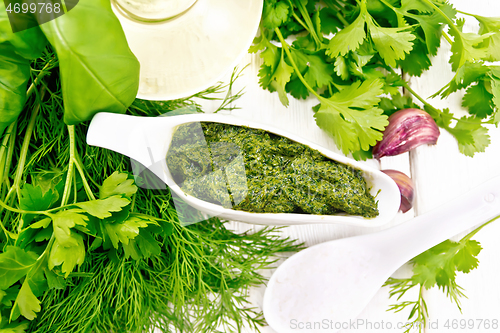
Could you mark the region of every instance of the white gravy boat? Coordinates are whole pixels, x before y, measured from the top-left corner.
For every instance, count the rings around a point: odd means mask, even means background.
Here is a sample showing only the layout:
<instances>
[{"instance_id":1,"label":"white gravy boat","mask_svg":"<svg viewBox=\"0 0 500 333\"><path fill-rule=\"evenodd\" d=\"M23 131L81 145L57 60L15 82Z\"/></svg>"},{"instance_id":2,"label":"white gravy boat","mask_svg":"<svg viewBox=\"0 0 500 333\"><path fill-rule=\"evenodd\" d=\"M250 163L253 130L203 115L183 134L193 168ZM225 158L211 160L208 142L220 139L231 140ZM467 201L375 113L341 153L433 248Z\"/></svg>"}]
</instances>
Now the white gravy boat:
<instances>
[{"instance_id":1,"label":"white gravy boat","mask_svg":"<svg viewBox=\"0 0 500 333\"><path fill-rule=\"evenodd\" d=\"M228 220L267 225L289 225L323 223L336 223L367 227L375 227L380 226L392 220L398 211L400 203L400 193L398 187L390 177L375 169L303 139L296 135L274 127L235 117L230 115L214 114L193 114L164 117L142 117L102 112L95 115L91 122L87 135L87 144L109 149L127 156L139 162L149 169L164 182L176 194L191 206L207 214ZM378 203L379 215L374 218L367 218L345 214L325 215L300 214L292 213L253 213L225 208L219 205L204 201L183 192L173 179L166 164L166 156L175 130L179 125L194 122L214 122L260 129L308 146L318 151L326 157L361 170L372 195L376 196Z\"/></svg>"}]
</instances>

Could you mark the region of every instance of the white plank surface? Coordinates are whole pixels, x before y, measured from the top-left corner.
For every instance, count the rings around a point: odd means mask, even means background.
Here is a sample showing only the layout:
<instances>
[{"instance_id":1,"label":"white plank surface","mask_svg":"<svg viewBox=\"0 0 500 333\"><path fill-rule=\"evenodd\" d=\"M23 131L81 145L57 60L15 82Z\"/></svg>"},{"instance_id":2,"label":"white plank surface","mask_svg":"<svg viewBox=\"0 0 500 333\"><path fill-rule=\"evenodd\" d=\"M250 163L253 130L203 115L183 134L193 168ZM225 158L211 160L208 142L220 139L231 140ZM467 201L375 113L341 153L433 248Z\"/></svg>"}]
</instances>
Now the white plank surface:
<instances>
[{"instance_id":1,"label":"white plank surface","mask_svg":"<svg viewBox=\"0 0 500 333\"><path fill-rule=\"evenodd\" d=\"M395 157L387 157L378 162L373 160L365 162L378 168L400 170L411 176L416 184L416 207L404 215L400 213L387 227L400 223L433 209L495 176L500 175L500 129L492 128L490 132L492 143L486 152L470 158L460 154L454 138L442 129L437 146L421 147L412 152ZM500 331L500 284L498 284L500 244L498 240L500 221L487 227L474 237L484 248L479 256L480 262L479 268L468 274L459 274L457 280L469 298L462 300L462 314L449 300L444 293L436 288L426 291L425 296L429 310L431 327L425 332L485 332ZM332 150L338 151L332 140L315 124L311 107L318 103L313 97L302 102L290 97L290 105L287 109L281 104L276 93L270 93L260 88L257 75L261 61L257 55L246 55L239 67L249 65L243 72L243 77L236 82L234 91L245 88L245 94L236 104L242 109L233 111L235 115L286 129ZM374 325L373 329L363 325L343 332L403 332L396 326L407 321L409 310L397 314L385 311L395 300L388 300L388 288L382 288L358 319ZM338 225L309 225L288 227L283 230L283 236L294 238L308 246L330 240L376 231L376 229L367 229ZM433 68L420 78L410 80L411 87L425 98L433 94L453 77L449 63L450 48L444 40L441 50L433 60ZM500 16L500 0L451 0L454 6L463 11L486 16ZM443 101L438 98L429 101L437 108L449 107L453 113L460 114L462 93L458 93ZM261 306L265 286L251 290L250 298L256 306ZM233 222L229 225L236 230L248 230L256 226ZM402 267L394 276L408 276L411 272L409 267ZM416 300L416 290L404 299ZM473 322L473 327L459 329L466 319L467 326ZM467 23L465 29L477 29L477 25ZM267 333L275 332L266 326L261 331ZM480 319L490 321L489 329L484 320L479 328ZM498 326L491 325L495 319ZM379 327L383 321L385 329ZM445 328L447 320L450 326ZM455 330L453 323L458 325ZM265 275L270 276L269 270Z\"/></svg>"}]
</instances>

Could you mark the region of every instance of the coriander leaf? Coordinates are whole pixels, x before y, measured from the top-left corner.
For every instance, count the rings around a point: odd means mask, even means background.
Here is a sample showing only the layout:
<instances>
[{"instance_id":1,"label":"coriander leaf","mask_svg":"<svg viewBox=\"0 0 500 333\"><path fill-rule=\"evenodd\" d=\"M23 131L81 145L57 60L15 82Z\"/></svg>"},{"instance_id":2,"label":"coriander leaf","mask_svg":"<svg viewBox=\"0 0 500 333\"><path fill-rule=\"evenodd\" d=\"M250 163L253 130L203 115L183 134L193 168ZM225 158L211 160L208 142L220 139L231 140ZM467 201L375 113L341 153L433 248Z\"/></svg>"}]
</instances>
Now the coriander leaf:
<instances>
[{"instance_id":1,"label":"coriander leaf","mask_svg":"<svg viewBox=\"0 0 500 333\"><path fill-rule=\"evenodd\" d=\"M296 50L300 49L303 51L312 53L317 51L315 43L313 39L309 33L308 35L304 36L297 37L297 38L292 44L296 49Z\"/></svg>"},{"instance_id":2,"label":"coriander leaf","mask_svg":"<svg viewBox=\"0 0 500 333\"><path fill-rule=\"evenodd\" d=\"M364 69L365 65L367 65L374 56L375 52L369 45L366 41L355 51L351 51L348 56L353 60L348 62L349 72L354 75L365 79L367 78L367 74Z\"/></svg>"},{"instance_id":3,"label":"coriander leaf","mask_svg":"<svg viewBox=\"0 0 500 333\"><path fill-rule=\"evenodd\" d=\"M490 115L494 112L493 95L488 92L484 84L484 81L480 81L477 85L470 86L467 90L462 102L462 106L468 108L470 114L472 114L479 118L485 118Z\"/></svg>"},{"instance_id":4,"label":"coriander leaf","mask_svg":"<svg viewBox=\"0 0 500 333\"><path fill-rule=\"evenodd\" d=\"M436 94L432 96L434 97L441 93L441 97L444 98L455 92L459 90L467 87L474 82L476 82L486 74L490 71L489 67L484 65L483 63L473 63L466 61L463 66L458 69L453 79L444 87Z\"/></svg>"},{"instance_id":5,"label":"coriander leaf","mask_svg":"<svg viewBox=\"0 0 500 333\"><path fill-rule=\"evenodd\" d=\"M147 220L136 216L132 216L123 222L124 223L106 224L104 225L107 235L111 241L114 248L118 249L119 242L127 245L131 239L134 239L139 233L139 228L146 228L151 222L152 224L151 220Z\"/></svg>"},{"instance_id":6,"label":"coriander leaf","mask_svg":"<svg viewBox=\"0 0 500 333\"><path fill-rule=\"evenodd\" d=\"M26 275L36 262L38 256L33 252L28 252L16 246L7 246L4 252L0 254L0 290L5 290L22 278Z\"/></svg>"},{"instance_id":7,"label":"coriander leaf","mask_svg":"<svg viewBox=\"0 0 500 333\"><path fill-rule=\"evenodd\" d=\"M30 225L30 228L35 229L44 228L44 229L48 227L50 225L51 219L49 218L45 218L41 220L34 223Z\"/></svg>"},{"instance_id":8,"label":"coriander leaf","mask_svg":"<svg viewBox=\"0 0 500 333\"><path fill-rule=\"evenodd\" d=\"M5 290L0 291L1 296L0 301L0 305L3 305L10 308L13 304L19 292L20 286L16 285L15 285ZM4 319L6 318L1 317L0 319Z\"/></svg>"},{"instance_id":9,"label":"coriander leaf","mask_svg":"<svg viewBox=\"0 0 500 333\"><path fill-rule=\"evenodd\" d=\"M425 2L421 0L401 0L401 9L405 11L408 11L413 10L424 13L429 13L433 12L433 8L428 4Z\"/></svg>"},{"instance_id":10,"label":"coriander leaf","mask_svg":"<svg viewBox=\"0 0 500 333\"><path fill-rule=\"evenodd\" d=\"M298 77L296 72L292 76L290 81L286 84L285 88L293 97L297 98L301 98L305 99L309 95L309 91L307 88ZM301 74L304 75L308 68L308 56L300 49L290 48L291 53L297 67Z\"/></svg>"},{"instance_id":11,"label":"coriander leaf","mask_svg":"<svg viewBox=\"0 0 500 333\"><path fill-rule=\"evenodd\" d=\"M105 199L91 200L93 201L80 202L75 205L84 210L91 215L101 219L107 218L112 216L111 212L117 212L121 211L123 207L127 206L130 202L130 200L119 195L114 195Z\"/></svg>"},{"instance_id":12,"label":"coriander leaf","mask_svg":"<svg viewBox=\"0 0 500 333\"><path fill-rule=\"evenodd\" d=\"M321 32L326 35L330 34L331 33L335 33L343 28L343 25L337 17L338 12L328 7L326 7L319 10L319 15L321 22Z\"/></svg>"},{"instance_id":13,"label":"coriander leaf","mask_svg":"<svg viewBox=\"0 0 500 333\"><path fill-rule=\"evenodd\" d=\"M493 97L492 101L496 108L496 110L494 114L494 123L497 124L500 122L500 112L498 111L500 108L500 79L493 75L490 75L489 78L490 78L491 90Z\"/></svg>"},{"instance_id":14,"label":"coriander leaf","mask_svg":"<svg viewBox=\"0 0 500 333\"><path fill-rule=\"evenodd\" d=\"M425 44L427 47L427 52L432 55L436 55L440 44L443 28L447 21L439 11L433 11L433 9L425 3L419 0L415 1L405 1L405 3L398 12L403 15L410 17L418 22L425 36ZM457 11L449 4L444 4L440 6L441 12L446 16L451 19L455 18ZM426 13L417 15L409 12L411 10L417 10ZM431 9L426 11L422 10L425 8ZM426 15L427 13L431 13L430 15Z\"/></svg>"},{"instance_id":15,"label":"coriander leaf","mask_svg":"<svg viewBox=\"0 0 500 333\"><path fill-rule=\"evenodd\" d=\"M326 54L331 57L334 58L340 55L342 56L346 55L350 51L356 50L366 37L365 29L365 25L367 12L365 3L361 1L360 6L360 12L356 20L336 34L331 39L326 50Z\"/></svg>"},{"instance_id":16,"label":"coriander leaf","mask_svg":"<svg viewBox=\"0 0 500 333\"><path fill-rule=\"evenodd\" d=\"M297 78L293 79L292 79L285 86L287 91L295 98L300 99L304 99L308 97L309 95L309 91L301 81Z\"/></svg>"},{"instance_id":17,"label":"coriander leaf","mask_svg":"<svg viewBox=\"0 0 500 333\"><path fill-rule=\"evenodd\" d=\"M46 228L39 231L37 232L34 239L36 243L37 242L49 241L53 234L53 232L52 228Z\"/></svg>"},{"instance_id":18,"label":"coriander leaf","mask_svg":"<svg viewBox=\"0 0 500 333\"><path fill-rule=\"evenodd\" d=\"M463 247L458 251L454 258L454 263L458 271L465 273L469 273L472 269L477 268L479 262L477 256L482 249L479 242L472 240L468 240L461 243Z\"/></svg>"},{"instance_id":19,"label":"coriander leaf","mask_svg":"<svg viewBox=\"0 0 500 333\"><path fill-rule=\"evenodd\" d=\"M264 1L264 5L262 19L262 23L264 27L273 30L278 27L289 19L290 11L289 5L283 1L270 0L266 0L268 1Z\"/></svg>"},{"instance_id":20,"label":"coriander leaf","mask_svg":"<svg viewBox=\"0 0 500 333\"><path fill-rule=\"evenodd\" d=\"M429 69L431 65L431 61L427 53L426 47L424 43L420 39L416 39L413 45L413 48L410 53L406 55L404 59L398 61L398 65L400 65L404 72L409 74L411 76L421 76L423 72Z\"/></svg>"},{"instance_id":21,"label":"coriander leaf","mask_svg":"<svg viewBox=\"0 0 500 333\"><path fill-rule=\"evenodd\" d=\"M483 127L479 119L472 117L463 117L458 120L454 128L446 128L457 140L460 152L467 156L473 157L476 152L484 152L490 142L490 138L488 134L488 129Z\"/></svg>"},{"instance_id":22,"label":"coriander leaf","mask_svg":"<svg viewBox=\"0 0 500 333\"><path fill-rule=\"evenodd\" d=\"M156 256L160 254L161 249L157 242L154 238L151 233L146 231L147 230L142 230L138 235L127 244L123 245L125 256L126 258L131 257L135 260L139 260L141 258L148 258L152 256Z\"/></svg>"},{"instance_id":23,"label":"coriander leaf","mask_svg":"<svg viewBox=\"0 0 500 333\"><path fill-rule=\"evenodd\" d=\"M61 246L65 246L67 247L76 245L70 229L76 226L81 226L85 227L87 225L88 217L83 214L84 210L76 209L71 209L69 210L61 211L51 216L53 222L54 234L57 241Z\"/></svg>"},{"instance_id":24,"label":"coriander leaf","mask_svg":"<svg viewBox=\"0 0 500 333\"><path fill-rule=\"evenodd\" d=\"M488 49L480 45L494 33L489 33L482 35L478 35L474 33L464 33L458 30L451 28L449 31L450 35L454 37L454 41L451 48L453 54L450 58L450 62L452 66L452 70L456 72L460 67L464 65L467 61L472 62L486 58L488 53Z\"/></svg>"},{"instance_id":25,"label":"coriander leaf","mask_svg":"<svg viewBox=\"0 0 500 333\"><path fill-rule=\"evenodd\" d=\"M338 147L346 154L352 151L367 150L378 141L382 139L382 131L388 123L387 116L383 115L383 111L376 106L380 100L379 96L382 92L383 83L378 79L373 80L367 80L362 83L358 81L340 91L329 98L320 98L321 104L315 116L318 126L332 135Z\"/></svg>"},{"instance_id":26,"label":"coriander leaf","mask_svg":"<svg viewBox=\"0 0 500 333\"><path fill-rule=\"evenodd\" d=\"M349 77L349 71L346 62L345 58L341 56L338 56L335 61L334 65L335 67L335 71L339 77L340 76L343 80L347 80Z\"/></svg>"},{"instance_id":27,"label":"coriander leaf","mask_svg":"<svg viewBox=\"0 0 500 333\"><path fill-rule=\"evenodd\" d=\"M66 280L61 276L55 273L51 270L47 268L44 268L44 275L46 276L47 282L49 289L56 289L63 290L66 286Z\"/></svg>"},{"instance_id":28,"label":"coriander leaf","mask_svg":"<svg viewBox=\"0 0 500 333\"><path fill-rule=\"evenodd\" d=\"M12 321L18 319L20 315L24 316L27 320L32 320L36 318L36 312L39 312L41 309L40 302L33 293L27 280L23 284L16 299L10 314L10 320Z\"/></svg>"},{"instance_id":29,"label":"coriander leaf","mask_svg":"<svg viewBox=\"0 0 500 333\"><path fill-rule=\"evenodd\" d=\"M493 33L483 44L488 50L488 56L484 60L493 62L496 61L500 61L500 18L496 17L485 17L477 15L472 15L479 21L480 27L479 34Z\"/></svg>"},{"instance_id":30,"label":"coriander leaf","mask_svg":"<svg viewBox=\"0 0 500 333\"><path fill-rule=\"evenodd\" d=\"M16 322L5 325L0 325L0 333L25 333L29 326L29 323L25 321L21 322Z\"/></svg>"},{"instance_id":31,"label":"coriander leaf","mask_svg":"<svg viewBox=\"0 0 500 333\"><path fill-rule=\"evenodd\" d=\"M405 54L410 52L413 47L412 41L416 38L411 32L407 31L409 27L392 28L378 27L371 17L367 22L369 30L372 40L381 56L387 64L392 67L396 67L396 61L405 58Z\"/></svg>"},{"instance_id":32,"label":"coriander leaf","mask_svg":"<svg viewBox=\"0 0 500 333\"><path fill-rule=\"evenodd\" d=\"M258 74L259 78L259 83L262 88L267 89L272 92L274 90L271 86L273 70L270 66L262 65L260 69Z\"/></svg>"},{"instance_id":33,"label":"coriander leaf","mask_svg":"<svg viewBox=\"0 0 500 333\"><path fill-rule=\"evenodd\" d=\"M389 116L398 111L403 109L412 108L419 108L419 106L415 104L410 96L403 96L399 91L395 94L391 94L391 98L382 97L379 104L379 108L383 109L385 115Z\"/></svg>"},{"instance_id":34,"label":"coriander leaf","mask_svg":"<svg viewBox=\"0 0 500 333\"><path fill-rule=\"evenodd\" d=\"M305 73L304 78L307 82L313 89L320 88L328 85L333 82L332 76L333 72L332 66L324 61L319 55L310 55L307 57L308 61L307 67L308 66L307 72Z\"/></svg>"},{"instance_id":35,"label":"coriander leaf","mask_svg":"<svg viewBox=\"0 0 500 333\"><path fill-rule=\"evenodd\" d=\"M49 209L51 205L54 195L53 191L49 190L44 193L40 186L34 186L31 184L25 184L20 191L19 204L21 209L29 211L43 211Z\"/></svg>"},{"instance_id":36,"label":"coriander leaf","mask_svg":"<svg viewBox=\"0 0 500 333\"><path fill-rule=\"evenodd\" d=\"M51 248L50 253L48 264L49 269L52 270L56 266L62 265L61 271L65 274L66 279L74 269L76 265L80 265L83 264L85 257L85 248L82 236L76 233L72 233L71 237L72 241L69 246L65 246L61 245L58 241L55 241Z\"/></svg>"},{"instance_id":37,"label":"coriander leaf","mask_svg":"<svg viewBox=\"0 0 500 333\"><path fill-rule=\"evenodd\" d=\"M100 199L104 199L111 196L116 195L124 195L128 197L132 197L137 191L137 186L133 184L133 180L128 178L128 174L116 171L104 180L102 186L100 187L99 194Z\"/></svg>"},{"instance_id":38,"label":"coriander leaf","mask_svg":"<svg viewBox=\"0 0 500 333\"><path fill-rule=\"evenodd\" d=\"M281 58L274 72L271 77L271 81L270 85L273 89L273 90L277 91L281 102L284 106L288 106L289 102L285 89L285 85L290 81L291 76L294 71L292 66L288 65L285 61L284 56L284 51L282 50Z\"/></svg>"},{"instance_id":39,"label":"coriander leaf","mask_svg":"<svg viewBox=\"0 0 500 333\"><path fill-rule=\"evenodd\" d=\"M265 65L269 67L273 70L275 69L280 59L281 55L279 48L275 45L271 43L266 39L266 41L264 45L265 47L261 53L260 52L260 56L263 60Z\"/></svg>"},{"instance_id":40,"label":"coriander leaf","mask_svg":"<svg viewBox=\"0 0 500 333\"><path fill-rule=\"evenodd\" d=\"M352 155L354 159L358 161L362 160L364 161L368 159L373 159L373 155L371 150L366 150L368 151L362 150L358 150L360 151L353 152Z\"/></svg>"}]
</instances>

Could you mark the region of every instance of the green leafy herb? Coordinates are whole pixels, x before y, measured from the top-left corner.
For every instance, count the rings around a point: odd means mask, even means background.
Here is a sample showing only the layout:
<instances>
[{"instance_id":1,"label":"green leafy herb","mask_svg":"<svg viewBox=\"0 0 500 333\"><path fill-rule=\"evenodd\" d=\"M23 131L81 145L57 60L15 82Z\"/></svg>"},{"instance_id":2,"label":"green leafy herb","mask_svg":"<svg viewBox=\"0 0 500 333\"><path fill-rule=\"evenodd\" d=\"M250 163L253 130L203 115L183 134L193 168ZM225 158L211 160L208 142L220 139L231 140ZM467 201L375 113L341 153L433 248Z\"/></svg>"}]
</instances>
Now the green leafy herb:
<instances>
[{"instance_id":1,"label":"green leafy herb","mask_svg":"<svg viewBox=\"0 0 500 333\"><path fill-rule=\"evenodd\" d=\"M423 295L423 290L437 286L444 291L451 300L460 308L460 298L465 296L462 289L456 282L456 276L457 272L468 273L477 267L479 262L477 257L482 248L479 243L471 238L485 226L497 219L497 217L479 227L465 236L458 242L447 240L422 253L411 260L410 263L413 267L413 275L408 278L389 278L384 285L390 287L390 297L394 297L398 300L410 290L416 286L419 290L419 295L417 301L405 301L391 306L389 310L399 312L409 308L411 309L408 317L415 325L408 325L405 332L410 332L413 328L418 327L420 333L426 325L428 314L427 307Z\"/></svg>"},{"instance_id":2,"label":"green leafy herb","mask_svg":"<svg viewBox=\"0 0 500 333\"><path fill-rule=\"evenodd\" d=\"M300 248L287 239L280 239L270 227L253 233L237 234L227 229L224 223L215 218L187 227L181 227L169 190L147 190L151 175L132 177L129 170L130 161L122 155L103 149L86 146L86 125L68 126L61 120L65 110L56 54L48 47L40 58L32 61L25 110L6 130L0 146L0 332L74 332L91 331L142 332L158 328L166 332L176 329L209 332L241 330L244 325L255 327L264 324L262 313L249 307L245 294L249 287L265 281L257 271L274 264L276 253L294 251ZM128 110L132 115L158 116L175 109L199 112L199 106L191 99L166 102L134 101ZM226 86L218 85L195 96L210 99L206 94L228 90L233 82ZM231 101L239 98L237 94L222 100L221 109L231 109Z\"/></svg>"},{"instance_id":3,"label":"green leafy herb","mask_svg":"<svg viewBox=\"0 0 500 333\"><path fill-rule=\"evenodd\" d=\"M288 105L288 93L297 98L306 98L312 93L321 103L313 108L317 125L330 134L343 153L359 157L363 156L359 151L369 151L382 137L381 133L388 124L384 105L401 103L387 101L399 97L400 88L404 87L431 115L437 124L456 137L461 152L468 156L484 151L490 142L485 124L497 124L499 119L497 101L499 101L497 77L488 70L484 62L495 60L500 42L500 26L498 19L467 14L479 21L480 29L477 33L463 32L464 21L456 18L457 11L449 2L433 0L398 1L388 0L340 0L319 2L314 0L266 0L259 34L249 52L259 52L264 61L259 72L260 84L264 89L277 92L283 104ZM436 55L443 36L451 45L452 55L449 60L456 74L455 78L438 93L445 97L460 89L466 89L463 104L469 111L471 117L457 118L448 110L438 110L410 89L400 74L405 73L418 77L431 67L430 57ZM296 40L290 44L284 38L293 36ZM348 101L345 96L356 97ZM380 97L385 93L391 97ZM406 104L418 105L410 101Z\"/></svg>"}]
</instances>

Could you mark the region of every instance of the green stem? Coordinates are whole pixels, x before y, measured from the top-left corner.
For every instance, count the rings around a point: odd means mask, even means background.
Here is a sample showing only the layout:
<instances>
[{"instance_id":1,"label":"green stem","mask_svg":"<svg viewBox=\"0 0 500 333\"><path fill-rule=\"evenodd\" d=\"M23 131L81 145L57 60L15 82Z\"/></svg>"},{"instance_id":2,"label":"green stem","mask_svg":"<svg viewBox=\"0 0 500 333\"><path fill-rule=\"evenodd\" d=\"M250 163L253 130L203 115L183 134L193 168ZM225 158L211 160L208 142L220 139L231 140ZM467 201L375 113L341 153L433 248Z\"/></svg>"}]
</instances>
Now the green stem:
<instances>
[{"instance_id":1,"label":"green stem","mask_svg":"<svg viewBox=\"0 0 500 333\"><path fill-rule=\"evenodd\" d=\"M15 208L5 203L4 201L0 200L0 206L8 211L20 214L25 214L48 215L48 211L28 211L21 209ZM21 228L19 229L22 229L22 225Z\"/></svg>"},{"instance_id":2,"label":"green stem","mask_svg":"<svg viewBox=\"0 0 500 333\"><path fill-rule=\"evenodd\" d=\"M41 106L41 102L43 99L45 93L45 89L43 87L40 92L40 99L37 103L36 107L34 109L32 114L27 128L25 134L22 146L21 147L20 156L17 167L16 172L12 186L13 186L17 193L18 197L20 196L20 185L26 162L28 151L30 144L31 138L38 114Z\"/></svg>"},{"instance_id":3,"label":"green stem","mask_svg":"<svg viewBox=\"0 0 500 333\"><path fill-rule=\"evenodd\" d=\"M422 103L427 106L433 110L435 110L437 114L434 116L437 116L441 113L431 105L424 99L415 92L405 80L401 80L402 82L402 86L416 98ZM384 67L387 69L394 75L398 75L400 74L396 73L392 67Z\"/></svg>"},{"instance_id":4,"label":"green stem","mask_svg":"<svg viewBox=\"0 0 500 333\"><path fill-rule=\"evenodd\" d=\"M435 108L419 95L413 90L405 80L402 80L402 86L416 98L423 104L428 107L427 111L431 110L435 114L431 114L429 111L428 113L434 118L440 117L443 113L441 111ZM450 119L451 119L465 123L478 124L475 122L470 122L466 120L457 118L455 117L450 117ZM383 67L389 70L392 74L398 75L392 68L388 67ZM484 121L486 122L482 122L482 124L487 124L491 122L489 121ZM448 130L449 130L449 127L443 127Z\"/></svg>"},{"instance_id":5,"label":"green stem","mask_svg":"<svg viewBox=\"0 0 500 333\"><path fill-rule=\"evenodd\" d=\"M343 25L344 23L344 27L346 27L350 25L350 23L346 20L345 19L340 13L341 12L337 12L336 17L340 20Z\"/></svg>"},{"instance_id":6,"label":"green stem","mask_svg":"<svg viewBox=\"0 0 500 333\"><path fill-rule=\"evenodd\" d=\"M83 185L87 195L90 200L94 200L96 199L92 191L86 178L86 176L82 162L77 151L75 151L75 156L74 161L76 168L80 175L82 179Z\"/></svg>"},{"instance_id":7,"label":"green stem","mask_svg":"<svg viewBox=\"0 0 500 333\"><path fill-rule=\"evenodd\" d=\"M500 218L500 215L499 215L488 221L483 224L465 236L462 240L469 240L476 234L486 226L490 224L496 220Z\"/></svg>"},{"instance_id":8,"label":"green stem","mask_svg":"<svg viewBox=\"0 0 500 333\"><path fill-rule=\"evenodd\" d=\"M306 23L303 22L297 14L296 14L293 10L292 15L303 28L310 33L309 28L306 24Z\"/></svg>"},{"instance_id":9,"label":"green stem","mask_svg":"<svg viewBox=\"0 0 500 333\"><path fill-rule=\"evenodd\" d=\"M450 45L453 45L453 42L450 37L446 32L442 31L442 35L447 41Z\"/></svg>"},{"instance_id":10,"label":"green stem","mask_svg":"<svg viewBox=\"0 0 500 333\"><path fill-rule=\"evenodd\" d=\"M64 189L62 197L61 206L65 206L69 199L71 188L71 181L73 177L74 169L74 165L75 143L75 138L74 125L67 125L70 142L70 152L68 168L66 180Z\"/></svg>"},{"instance_id":11,"label":"green stem","mask_svg":"<svg viewBox=\"0 0 500 333\"><path fill-rule=\"evenodd\" d=\"M28 98L30 97L36 87L36 86L38 83L43 77L44 76L50 72L48 71L46 71L51 64L52 60L48 62L47 62L45 66L42 69L33 82L32 82L27 91L26 96Z\"/></svg>"},{"instance_id":12,"label":"green stem","mask_svg":"<svg viewBox=\"0 0 500 333\"><path fill-rule=\"evenodd\" d=\"M317 97L320 101L323 100L323 96L322 98L314 89L313 90L304 78L300 72L293 58L288 45L284 39L279 29L280 28L275 28L275 31L280 41L285 52L290 60L292 66L299 79L310 92Z\"/></svg>"},{"instance_id":13,"label":"green stem","mask_svg":"<svg viewBox=\"0 0 500 333\"><path fill-rule=\"evenodd\" d=\"M12 163L12 160L16 141L17 127L17 119L13 124L13 129L12 134L9 140L9 146L7 152L7 157L4 169L4 177L3 179L8 187L10 187L9 180L9 174Z\"/></svg>"},{"instance_id":14,"label":"green stem","mask_svg":"<svg viewBox=\"0 0 500 333\"><path fill-rule=\"evenodd\" d=\"M16 121L9 125L9 126L2 141L2 144L0 150L0 193L2 192L3 184L4 177L6 172L6 165L8 164L6 158L8 154L8 149L7 147L15 127L17 123L17 121Z\"/></svg>"},{"instance_id":15,"label":"green stem","mask_svg":"<svg viewBox=\"0 0 500 333\"><path fill-rule=\"evenodd\" d=\"M315 30L314 24L312 22L308 12L304 5L302 1L299 0L297 6L306 23L309 27L308 31L312 36L315 42L318 49L321 48L321 41Z\"/></svg>"},{"instance_id":16,"label":"green stem","mask_svg":"<svg viewBox=\"0 0 500 333\"><path fill-rule=\"evenodd\" d=\"M6 237L6 238L8 242L9 238L15 239L15 238L17 235L7 230L1 220L0 222L0 226Z\"/></svg>"}]
</instances>

